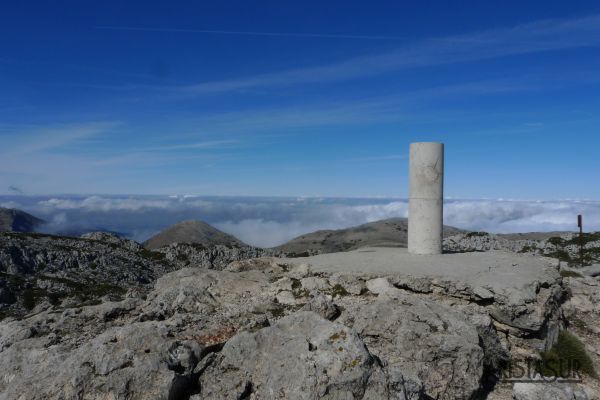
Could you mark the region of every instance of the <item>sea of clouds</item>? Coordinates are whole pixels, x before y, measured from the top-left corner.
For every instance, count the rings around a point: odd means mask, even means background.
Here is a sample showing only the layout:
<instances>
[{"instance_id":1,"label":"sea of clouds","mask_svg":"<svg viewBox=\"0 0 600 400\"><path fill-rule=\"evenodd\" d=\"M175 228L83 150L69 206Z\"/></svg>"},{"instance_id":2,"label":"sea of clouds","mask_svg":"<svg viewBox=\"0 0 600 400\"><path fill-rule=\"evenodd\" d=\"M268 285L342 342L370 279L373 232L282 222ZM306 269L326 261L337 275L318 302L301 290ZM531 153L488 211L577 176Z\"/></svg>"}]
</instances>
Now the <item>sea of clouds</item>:
<instances>
[{"instance_id":1,"label":"sea of clouds","mask_svg":"<svg viewBox=\"0 0 600 400\"><path fill-rule=\"evenodd\" d=\"M16 208L21 209L43 219L47 222L41 229L46 232L75 235L94 230L102 230L114 232L138 241L143 241L170 225L184 220L200 219L254 246L269 247L281 244L299 235L321 229L338 229L392 217L408 217L408 202L404 199L368 198L364 199L348 198L216 197L186 196L0 196L0 207ZM576 230L576 216L583 213L585 229L589 231L600 231L600 201L586 200L555 200L551 201L488 199L469 200L461 199L446 199L444 209L444 223L464 229L502 233L541 231Z\"/></svg>"}]
</instances>

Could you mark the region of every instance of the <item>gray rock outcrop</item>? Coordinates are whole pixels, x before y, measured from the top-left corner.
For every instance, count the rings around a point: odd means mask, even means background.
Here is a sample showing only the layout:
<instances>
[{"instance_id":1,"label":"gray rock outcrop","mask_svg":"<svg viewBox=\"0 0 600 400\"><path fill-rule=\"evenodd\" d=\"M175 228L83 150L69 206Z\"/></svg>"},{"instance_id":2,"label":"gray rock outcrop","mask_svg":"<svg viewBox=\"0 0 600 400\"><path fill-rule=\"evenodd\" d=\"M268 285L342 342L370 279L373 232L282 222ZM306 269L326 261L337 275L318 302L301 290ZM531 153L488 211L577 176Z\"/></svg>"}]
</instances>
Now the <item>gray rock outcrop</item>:
<instances>
[{"instance_id":1,"label":"gray rock outcrop","mask_svg":"<svg viewBox=\"0 0 600 400\"><path fill-rule=\"evenodd\" d=\"M0 320L7 315L22 315L60 304L83 305L100 301L107 296L113 300L121 298L131 289L147 291L156 280L167 272L190 266L205 269L221 269L233 261L268 255L273 253L248 246L236 247L220 245L210 246L174 244L155 251L148 250L136 242L102 231L83 234L80 238L32 233L0 233Z\"/></svg>"},{"instance_id":2,"label":"gray rock outcrop","mask_svg":"<svg viewBox=\"0 0 600 400\"><path fill-rule=\"evenodd\" d=\"M62 277L87 277L90 268L78 267L88 255L105 261L103 274L118 273L110 268L134 268L129 262L147 262L153 274L149 285L131 285L116 299L106 295L93 304L68 301L38 305L26 315L9 316L0 322L0 400L27 399L69 400L74 399L277 399L486 399L543 399L538 384L518 383L507 388L507 397L494 397L503 366L512 358L537 357L552 344L555 331L568 327L580 336L596 365L600 359L600 332L593 322L599 319L598 279L588 276L561 277L557 268L538 261L488 269L487 263L446 278L400 271L379 273L319 270L306 259L242 258L247 254L212 256L211 250L190 245L171 245L152 253L134 242L95 232L79 239L42 236L1 236L0 255L11 265L10 276L0 283L0 301L12 301L11 283L15 276L34 277L37 287L45 284L38 260L54 258L52 273ZM586 379L581 384L547 386L558 398L595 399L595 383ZM177 260L179 252L190 252L187 261ZM135 277L135 270L118 272ZM513 259L503 252L498 260ZM373 261L377 253L363 253ZM508 281L488 282L508 276Z\"/></svg>"}]
</instances>

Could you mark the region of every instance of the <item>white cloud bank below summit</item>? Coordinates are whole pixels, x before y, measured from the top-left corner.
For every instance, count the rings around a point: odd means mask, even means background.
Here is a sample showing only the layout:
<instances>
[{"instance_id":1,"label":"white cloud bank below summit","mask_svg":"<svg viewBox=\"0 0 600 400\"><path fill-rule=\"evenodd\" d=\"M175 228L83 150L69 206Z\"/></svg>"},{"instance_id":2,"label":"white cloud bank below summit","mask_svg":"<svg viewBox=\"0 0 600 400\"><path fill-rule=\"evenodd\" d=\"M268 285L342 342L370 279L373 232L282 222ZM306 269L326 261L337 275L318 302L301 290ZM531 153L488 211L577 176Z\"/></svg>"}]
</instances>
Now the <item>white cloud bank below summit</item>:
<instances>
[{"instance_id":1,"label":"white cloud bank below summit","mask_svg":"<svg viewBox=\"0 0 600 400\"><path fill-rule=\"evenodd\" d=\"M155 233L174 223L189 219L201 219L255 246L270 247L281 244L299 235L321 229L338 229L392 217L406 217L408 213L407 201L398 199L276 198L240 197L154 196L88 196L66 197L36 197L6 196L0 198L0 205L23 209L48 221L45 229L49 231L76 234L91 230L107 230L117 232L139 241L143 241ZM465 200L447 199L445 203L445 223L463 229L501 233L541 231L576 230L576 214L584 214L585 229L589 231L600 230L600 201L559 200L550 201L498 200Z\"/></svg>"}]
</instances>

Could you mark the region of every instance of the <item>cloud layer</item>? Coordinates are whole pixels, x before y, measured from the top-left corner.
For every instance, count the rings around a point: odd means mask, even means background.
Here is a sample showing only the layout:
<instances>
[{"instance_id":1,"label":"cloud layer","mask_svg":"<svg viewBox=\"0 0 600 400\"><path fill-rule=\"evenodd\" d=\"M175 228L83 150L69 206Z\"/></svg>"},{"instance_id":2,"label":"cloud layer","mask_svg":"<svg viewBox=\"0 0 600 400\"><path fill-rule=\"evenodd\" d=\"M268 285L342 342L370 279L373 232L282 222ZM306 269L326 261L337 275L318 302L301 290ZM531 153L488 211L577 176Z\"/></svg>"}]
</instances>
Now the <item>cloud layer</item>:
<instances>
[{"instance_id":1,"label":"cloud layer","mask_svg":"<svg viewBox=\"0 0 600 400\"><path fill-rule=\"evenodd\" d=\"M46 220L45 231L58 233L77 234L92 230L106 230L116 232L141 242L171 224L188 219L201 219L253 245L267 247L279 245L299 235L321 229L338 229L386 218L408 216L407 200L399 199L289 198L167 196L98 196L42 197L4 196L0 199L0 206L23 209ZM600 230L600 201L560 200L553 201L493 200L467 200L447 199L445 203L445 223L463 229L503 233L539 231L576 230L576 214L584 214L585 229L589 231Z\"/></svg>"}]
</instances>

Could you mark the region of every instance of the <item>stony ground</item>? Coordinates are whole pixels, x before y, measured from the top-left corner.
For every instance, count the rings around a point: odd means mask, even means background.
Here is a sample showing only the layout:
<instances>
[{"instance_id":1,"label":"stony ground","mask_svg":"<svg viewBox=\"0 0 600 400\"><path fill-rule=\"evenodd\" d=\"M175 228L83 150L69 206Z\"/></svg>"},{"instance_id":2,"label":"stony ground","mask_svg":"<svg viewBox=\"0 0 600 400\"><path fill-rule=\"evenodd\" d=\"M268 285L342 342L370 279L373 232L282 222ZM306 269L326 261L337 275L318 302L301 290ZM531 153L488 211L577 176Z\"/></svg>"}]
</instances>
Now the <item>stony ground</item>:
<instances>
[{"instance_id":1,"label":"stony ground","mask_svg":"<svg viewBox=\"0 0 600 400\"><path fill-rule=\"evenodd\" d=\"M122 299L126 291L134 289L145 292L151 289L156 279L168 272L188 266L203 268L222 269L232 261L258 257L272 252L247 246L241 247L218 245L208 247L196 244L173 244L154 251L148 250L137 243L111 234L99 232L86 234L79 238L31 233L0 232L0 320L8 316L21 316L51 307L79 306L109 300Z\"/></svg>"},{"instance_id":2,"label":"stony ground","mask_svg":"<svg viewBox=\"0 0 600 400\"><path fill-rule=\"evenodd\" d=\"M533 280L529 272L508 291L495 284L481 285L479 280L451 279L389 271L363 273L313 269L304 259L256 258L225 263L224 259L204 266L199 260L219 258L208 251L205 258L189 249L167 248L161 250L165 259L179 261L174 271L162 274L148 290L128 289L122 300L82 306L63 302L38 307L22 318L9 317L0 322L0 399L421 399L600 399L598 381L585 375L580 383L507 383L502 381L512 360L539 359L544 351L551 348L559 332L566 329L582 340L598 371L600 367L599 286L593 267L577 271L556 259L539 259L540 274ZM482 236L461 237L451 239L469 250L479 245ZM198 259L180 256L188 252Z\"/></svg>"}]
</instances>

